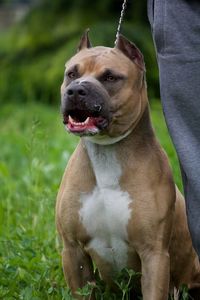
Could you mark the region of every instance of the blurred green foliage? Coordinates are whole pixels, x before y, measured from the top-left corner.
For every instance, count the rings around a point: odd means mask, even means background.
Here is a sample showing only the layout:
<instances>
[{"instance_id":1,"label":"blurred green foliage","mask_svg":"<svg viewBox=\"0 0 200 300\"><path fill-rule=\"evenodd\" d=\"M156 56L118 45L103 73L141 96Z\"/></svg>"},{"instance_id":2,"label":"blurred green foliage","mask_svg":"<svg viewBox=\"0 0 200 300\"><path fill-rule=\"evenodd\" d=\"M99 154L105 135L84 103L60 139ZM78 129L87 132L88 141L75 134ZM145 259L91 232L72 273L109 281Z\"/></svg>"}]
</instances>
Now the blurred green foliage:
<instances>
[{"instance_id":1,"label":"blurred green foliage","mask_svg":"<svg viewBox=\"0 0 200 300\"><path fill-rule=\"evenodd\" d=\"M28 102L32 100L37 100L41 102L54 103L59 101L59 88L62 81L65 61L75 53L80 37L85 29L89 27L91 30L90 34L93 45L103 45L113 47L122 4L122 0L76 0L72 1L66 0L59 0L55 1L45 0L41 0L37 6L33 7L22 21L8 30L1 32L0 39L0 65L1 69L0 76L0 102L16 101L21 102ZM147 67L147 80L149 84L149 92L151 97L158 97L158 73L156 63L155 54L150 32L150 27L147 20L146 1L129 1L122 29L122 33L135 42L144 54Z\"/></svg>"}]
</instances>

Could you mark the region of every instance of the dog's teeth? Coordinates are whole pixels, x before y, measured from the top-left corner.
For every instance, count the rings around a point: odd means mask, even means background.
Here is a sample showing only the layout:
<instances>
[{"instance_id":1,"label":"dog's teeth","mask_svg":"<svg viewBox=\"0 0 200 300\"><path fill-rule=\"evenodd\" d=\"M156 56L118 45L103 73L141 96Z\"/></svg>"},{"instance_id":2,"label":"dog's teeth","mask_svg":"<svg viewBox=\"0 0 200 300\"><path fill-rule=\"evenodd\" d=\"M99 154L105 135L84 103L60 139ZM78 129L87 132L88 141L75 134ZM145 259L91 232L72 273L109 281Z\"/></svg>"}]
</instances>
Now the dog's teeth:
<instances>
[{"instance_id":1,"label":"dog's teeth","mask_svg":"<svg viewBox=\"0 0 200 300\"><path fill-rule=\"evenodd\" d=\"M83 122L76 122L69 114L69 122L74 125L79 126L87 125L89 123L90 117L86 117L88 118Z\"/></svg>"},{"instance_id":2,"label":"dog's teeth","mask_svg":"<svg viewBox=\"0 0 200 300\"><path fill-rule=\"evenodd\" d=\"M89 123L90 117L88 117L85 121L84 123L85 125Z\"/></svg>"},{"instance_id":3,"label":"dog's teeth","mask_svg":"<svg viewBox=\"0 0 200 300\"><path fill-rule=\"evenodd\" d=\"M70 115L69 114L69 119L70 123L74 123L74 121Z\"/></svg>"},{"instance_id":4,"label":"dog's teeth","mask_svg":"<svg viewBox=\"0 0 200 300\"><path fill-rule=\"evenodd\" d=\"M74 125L79 125L83 123L77 122L69 115L69 122Z\"/></svg>"}]
</instances>

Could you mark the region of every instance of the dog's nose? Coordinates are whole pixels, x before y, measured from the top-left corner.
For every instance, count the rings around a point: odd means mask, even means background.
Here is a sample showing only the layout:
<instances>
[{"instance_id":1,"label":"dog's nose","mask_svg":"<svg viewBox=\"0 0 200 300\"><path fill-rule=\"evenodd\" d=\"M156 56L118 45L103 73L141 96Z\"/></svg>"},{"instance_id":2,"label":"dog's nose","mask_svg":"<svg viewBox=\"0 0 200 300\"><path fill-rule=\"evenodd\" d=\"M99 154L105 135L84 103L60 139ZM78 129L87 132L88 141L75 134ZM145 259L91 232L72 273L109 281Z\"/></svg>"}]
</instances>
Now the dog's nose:
<instances>
[{"instance_id":1,"label":"dog's nose","mask_svg":"<svg viewBox=\"0 0 200 300\"><path fill-rule=\"evenodd\" d=\"M87 97L87 91L85 87L80 85L74 85L67 89L66 93L69 99L70 98L83 98L81 99L85 98L86 95Z\"/></svg>"}]
</instances>

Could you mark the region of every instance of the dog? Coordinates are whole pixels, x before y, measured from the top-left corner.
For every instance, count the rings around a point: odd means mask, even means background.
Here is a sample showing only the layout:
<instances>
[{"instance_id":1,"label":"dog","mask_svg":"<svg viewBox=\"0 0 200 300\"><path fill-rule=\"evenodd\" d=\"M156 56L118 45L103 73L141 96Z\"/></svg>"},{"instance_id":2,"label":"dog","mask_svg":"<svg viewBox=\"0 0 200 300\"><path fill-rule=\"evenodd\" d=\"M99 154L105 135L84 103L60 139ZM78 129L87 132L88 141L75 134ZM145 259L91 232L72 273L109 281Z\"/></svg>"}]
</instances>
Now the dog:
<instances>
[{"instance_id":1,"label":"dog","mask_svg":"<svg viewBox=\"0 0 200 300\"><path fill-rule=\"evenodd\" d=\"M68 132L80 136L80 141L68 164L64 174L58 194L56 209L56 221L58 230L63 242L62 260L65 278L76 299L83 299L75 292L89 282L95 282L92 260L94 261L102 279L109 286L113 286L113 275L124 268L129 268L141 273L141 292L144 300L163 300L168 299L168 293L173 293L174 289L178 290L182 284L186 284L191 290L195 288L194 299L200 299L200 266L197 254L193 248L187 224L184 199L174 182L166 155L156 139L150 120L145 73L145 65L143 56L138 48L123 36L119 35L115 48L101 47L91 47L87 30L82 36L78 49L78 53L69 60L66 65L64 79L61 88L61 109L65 126ZM89 299L95 299L93 294Z\"/></svg>"}]
</instances>

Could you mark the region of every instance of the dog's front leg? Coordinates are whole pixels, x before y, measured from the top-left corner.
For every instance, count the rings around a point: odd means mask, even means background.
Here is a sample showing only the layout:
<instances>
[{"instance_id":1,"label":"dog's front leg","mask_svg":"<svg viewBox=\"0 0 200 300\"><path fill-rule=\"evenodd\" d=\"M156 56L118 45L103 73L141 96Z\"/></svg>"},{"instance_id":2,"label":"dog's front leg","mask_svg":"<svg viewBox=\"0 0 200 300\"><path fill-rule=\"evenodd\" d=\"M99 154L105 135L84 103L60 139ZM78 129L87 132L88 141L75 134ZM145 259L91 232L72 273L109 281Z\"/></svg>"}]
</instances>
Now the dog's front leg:
<instances>
[{"instance_id":1,"label":"dog's front leg","mask_svg":"<svg viewBox=\"0 0 200 300\"><path fill-rule=\"evenodd\" d=\"M90 296L86 297L79 296L76 292L78 288L82 288L83 287L88 283L93 283L94 281L94 276L93 267L91 259L78 244L79 243L71 242L66 242L65 240L64 247L62 254L62 259L65 278L70 288L75 299L86 299L90 300L94 299L93 292Z\"/></svg>"},{"instance_id":2,"label":"dog's front leg","mask_svg":"<svg viewBox=\"0 0 200 300\"><path fill-rule=\"evenodd\" d=\"M167 251L163 252L162 250L162 252L158 252L146 253L141 257L142 265L142 277L141 281L142 287L143 300L167 300L168 298L169 282L170 266L169 255Z\"/></svg>"}]
</instances>

